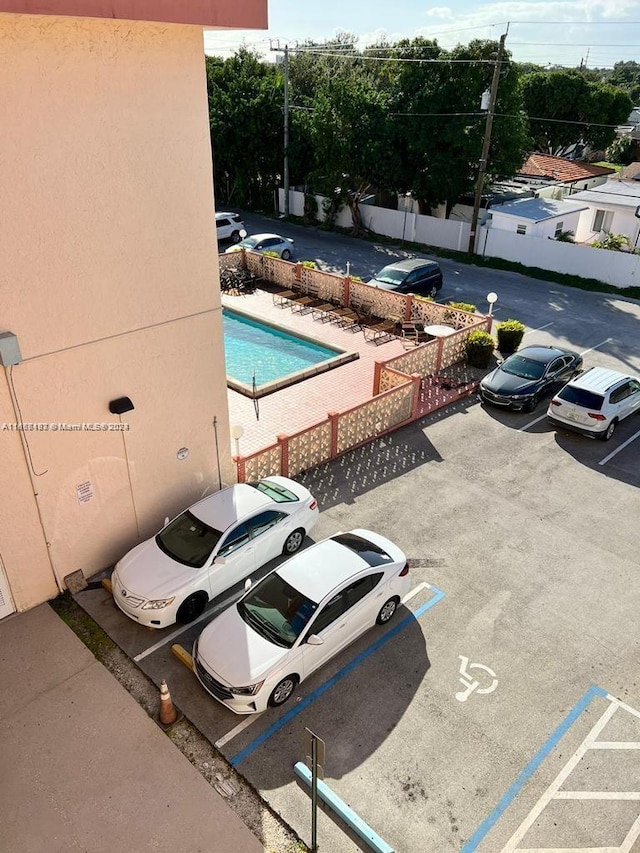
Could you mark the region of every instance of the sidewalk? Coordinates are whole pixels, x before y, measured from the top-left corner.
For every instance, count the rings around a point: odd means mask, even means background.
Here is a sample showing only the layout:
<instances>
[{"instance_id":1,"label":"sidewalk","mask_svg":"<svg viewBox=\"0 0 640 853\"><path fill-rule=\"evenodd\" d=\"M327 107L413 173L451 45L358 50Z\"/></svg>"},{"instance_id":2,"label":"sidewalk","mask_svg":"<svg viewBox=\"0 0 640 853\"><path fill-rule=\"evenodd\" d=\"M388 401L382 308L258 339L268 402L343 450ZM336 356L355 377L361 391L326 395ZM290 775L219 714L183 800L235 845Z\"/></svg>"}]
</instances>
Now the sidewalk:
<instances>
[{"instance_id":1,"label":"sidewalk","mask_svg":"<svg viewBox=\"0 0 640 853\"><path fill-rule=\"evenodd\" d=\"M129 694L97 660L46 603L26 613L13 615L0 622L0 825L0 853L121 853L153 851L157 853L262 853L262 845Z\"/></svg>"}]
</instances>

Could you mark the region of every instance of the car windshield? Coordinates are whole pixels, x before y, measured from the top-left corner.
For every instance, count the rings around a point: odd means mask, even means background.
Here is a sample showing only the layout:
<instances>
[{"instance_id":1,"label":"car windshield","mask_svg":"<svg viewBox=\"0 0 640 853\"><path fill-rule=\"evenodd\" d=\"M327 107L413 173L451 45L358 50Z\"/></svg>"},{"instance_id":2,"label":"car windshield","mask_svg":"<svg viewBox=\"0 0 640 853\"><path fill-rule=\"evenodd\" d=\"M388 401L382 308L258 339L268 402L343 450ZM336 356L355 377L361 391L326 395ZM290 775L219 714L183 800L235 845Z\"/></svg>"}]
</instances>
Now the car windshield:
<instances>
[{"instance_id":1,"label":"car windshield","mask_svg":"<svg viewBox=\"0 0 640 853\"><path fill-rule=\"evenodd\" d=\"M245 248L252 248L256 246L259 241L257 237L247 237L241 241L238 245Z\"/></svg>"},{"instance_id":2,"label":"car windshield","mask_svg":"<svg viewBox=\"0 0 640 853\"><path fill-rule=\"evenodd\" d=\"M298 501L299 497L283 486L267 480L248 482L249 485L268 496L276 502L280 503Z\"/></svg>"},{"instance_id":3,"label":"car windshield","mask_svg":"<svg viewBox=\"0 0 640 853\"><path fill-rule=\"evenodd\" d=\"M348 548L356 553L371 566L385 565L393 562L393 558L388 554L382 548L368 540L352 533L345 533L332 536L332 540Z\"/></svg>"},{"instance_id":4,"label":"car windshield","mask_svg":"<svg viewBox=\"0 0 640 853\"><path fill-rule=\"evenodd\" d=\"M546 366L544 362L537 361L520 355L512 355L501 365L501 370L506 373L532 380L540 379L544 373Z\"/></svg>"},{"instance_id":5,"label":"car windshield","mask_svg":"<svg viewBox=\"0 0 640 853\"><path fill-rule=\"evenodd\" d=\"M248 625L264 638L278 646L290 648L304 629L316 610L318 605L299 592L282 578L276 571L264 578L237 606L239 614Z\"/></svg>"},{"instance_id":6,"label":"car windshield","mask_svg":"<svg viewBox=\"0 0 640 853\"><path fill-rule=\"evenodd\" d=\"M392 266L388 266L384 268L374 277L376 281L386 284L396 286L400 285L404 280L407 274L405 271Z\"/></svg>"},{"instance_id":7,"label":"car windshield","mask_svg":"<svg viewBox=\"0 0 640 853\"><path fill-rule=\"evenodd\" d=\"M200 568L205 564L222 535L221 531L213 529L197 518L189 511L185 511L171 522L161 531L155 537L158 547L167 555L178 562L191 567Z\"/></svg>"},{"instance_id":8,"label":"car windshield","mask_svg":"<svg viewBox=\"0 0 640 853\"><path fill-rule=\"evenodd\" d=\"M603 396L583 388L573 386L569 384L560 391L557 396L565 402L596 411L600 411L603 403Z\"/></svg>"}]
</instances>

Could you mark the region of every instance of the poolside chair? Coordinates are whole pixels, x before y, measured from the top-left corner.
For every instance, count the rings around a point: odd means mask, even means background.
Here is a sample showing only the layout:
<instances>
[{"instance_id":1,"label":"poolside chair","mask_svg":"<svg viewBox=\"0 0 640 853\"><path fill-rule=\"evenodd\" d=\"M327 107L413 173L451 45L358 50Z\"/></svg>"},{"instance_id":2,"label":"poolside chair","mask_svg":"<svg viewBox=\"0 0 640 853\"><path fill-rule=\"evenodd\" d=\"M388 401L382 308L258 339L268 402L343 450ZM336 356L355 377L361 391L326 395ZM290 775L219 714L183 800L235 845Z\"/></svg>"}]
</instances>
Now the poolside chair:
<instances>
[{"instance_id":1,"label":"poolside chair","mask_svg":"<svg viewBox=\"0 0 640 853\"><path fill-rule=\"evenodd\" d=\"M407 348L425 343L433 338L425 330L424 322L415 321L401 324L401 334L404 347Z\"/></svg>"},{"instance_id":2,"label":"poolside chair","mask_svg":"<svg viewBox=\"0 0 640 853\"><path fill-rule=\"evenodd\" d=\"M391 317L363 328L363 332L365 340L379 344L387 341L398 335L402 322L401 317Z\"/></svg>"},{"instance_id":3,"label":"poolside chair","mask_svg":"<svg viewBox=\"0 0 640 853\"><path fill-rule=\"evenodd\" d=\"M290 302L298 296L298 293L292 290L287 289L284 289L273 292L273 304L280 308L288 307Z\"/></svg>"},{"instance_id":4,"label":"poolside chair","mask_svg":"<svg viewBox=\"0 0 640 853\"><path fill-rule=\"evenodd\" d=\"M309 284L300 291L290 302L289 306L294 313L307 313L324 301L320 295L319 285Z\"/></svg>"},{"instance_id":5,"label":"poolside chair","mask_svg":"<svg viewBox=\"0 0 640 853\"><path fill-rule=\"evenodd\" d=\"M337 323L343 328L348 329L353 332L360 331L366 326L369 326L375 321L371 313L372 307L372 303L353 301L349 308L339 309L334 313L337 315Z\"/></svg>"}]
</instances>

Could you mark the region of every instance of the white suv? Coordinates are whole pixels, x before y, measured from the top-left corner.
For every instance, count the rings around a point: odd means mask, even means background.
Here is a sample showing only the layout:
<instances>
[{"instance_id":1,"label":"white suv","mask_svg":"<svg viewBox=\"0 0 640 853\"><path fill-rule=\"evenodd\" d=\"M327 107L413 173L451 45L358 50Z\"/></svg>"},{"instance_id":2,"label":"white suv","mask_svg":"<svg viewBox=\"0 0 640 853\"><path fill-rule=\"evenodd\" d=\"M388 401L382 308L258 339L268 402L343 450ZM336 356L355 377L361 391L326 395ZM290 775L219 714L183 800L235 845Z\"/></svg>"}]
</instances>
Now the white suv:
<instances>
[{"instance_id":1,"label":"white suv","mask_svg":"<svg viewBox=\"0 0 640 853\"><path fill-rule=\"evenodd\" d=\"M230 212L220 212L215 215L216 220L217 238L218 242L229 240L234 243L238 243L243 235L240 233L244 230L244 225L240 215Z\"/></svg>"},{"instance_id":2,"label":"white suv","mask_svg":"<svg viewBox=\"0 0 640 853\"><path fill-rule=\"evenodd\" d=\"M583 373L563 387L552 399L547 412L548 420L555 426L569 429L605 441L611 438L619 421L640 410L640 379L601 367L593 367Z\"/></svg>"}]
</instances>

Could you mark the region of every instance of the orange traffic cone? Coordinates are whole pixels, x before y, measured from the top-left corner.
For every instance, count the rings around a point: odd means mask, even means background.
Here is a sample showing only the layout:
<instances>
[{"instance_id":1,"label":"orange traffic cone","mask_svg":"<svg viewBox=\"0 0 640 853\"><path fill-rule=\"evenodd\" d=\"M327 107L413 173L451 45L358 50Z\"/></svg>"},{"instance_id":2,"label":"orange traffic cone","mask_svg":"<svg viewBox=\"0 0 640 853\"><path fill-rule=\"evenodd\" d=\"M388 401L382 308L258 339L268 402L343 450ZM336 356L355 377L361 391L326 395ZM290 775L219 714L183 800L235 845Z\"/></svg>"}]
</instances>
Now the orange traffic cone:
<instances>
[{"instance_id":1,"label":"orange traffic cone","mask_svg":"<svg viewBox=\"0 0 640 853\"><path fill-rule=\"evenodd\" d=\"M162 725L171 725L176 722L178 715L173 705L166 681L164 679L161 681L160 694L160 701L159 720Z\"/></svg>"}]
</instances>

